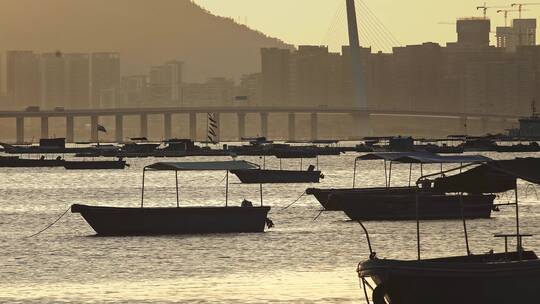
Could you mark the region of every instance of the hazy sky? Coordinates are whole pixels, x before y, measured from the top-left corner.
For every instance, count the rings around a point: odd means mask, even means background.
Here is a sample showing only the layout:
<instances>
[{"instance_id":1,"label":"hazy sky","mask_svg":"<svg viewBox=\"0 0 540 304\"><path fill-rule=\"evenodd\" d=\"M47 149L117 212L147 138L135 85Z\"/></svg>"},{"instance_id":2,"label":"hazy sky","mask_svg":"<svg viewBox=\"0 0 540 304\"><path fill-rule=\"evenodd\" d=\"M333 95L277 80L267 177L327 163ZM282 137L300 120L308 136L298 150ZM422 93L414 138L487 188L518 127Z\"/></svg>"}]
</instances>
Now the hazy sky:
<instances>
[{"instance_id":1,"label":"hazy sky","mask_svg":"<svg viewBox=\"0 0 540 304\"><path fill-rule=\"evenodd\" d=\"M345 0L193 0L215 14L230 17L243 24L247 17L247 24L251 27L295 45L304 44L320 44L329 45L333 48L340 44L344 44L347 39L344 22L337 26L337 20L341 20L336 13L340 10L344 11ZM478 5L483 5L484 1L468 0L412 0L408 1L388 0L361 0L401 44L414 44L427 41L443 43L456 40L455 26L446 23L455 22L456 18L461 17L482 16L482 12L475 9ZM361 35L364 39L363 45L384 48L386 40L381 38L381 31L377 32L377 27L374 22L364 22ZM492 21L493 32L496 26L504 25L504 19L502 14L497 14L495 8L487 11ZM523 12L523 17L540 17L540 5L528 7L529 11ZM492 0L487 2L487 6L509 6L513 1ZM365 11L359 14L369 21ZM493 33L492 44L495 41ZM512 14L517 17L517 13Z\"/></svg>"}]
</instances>

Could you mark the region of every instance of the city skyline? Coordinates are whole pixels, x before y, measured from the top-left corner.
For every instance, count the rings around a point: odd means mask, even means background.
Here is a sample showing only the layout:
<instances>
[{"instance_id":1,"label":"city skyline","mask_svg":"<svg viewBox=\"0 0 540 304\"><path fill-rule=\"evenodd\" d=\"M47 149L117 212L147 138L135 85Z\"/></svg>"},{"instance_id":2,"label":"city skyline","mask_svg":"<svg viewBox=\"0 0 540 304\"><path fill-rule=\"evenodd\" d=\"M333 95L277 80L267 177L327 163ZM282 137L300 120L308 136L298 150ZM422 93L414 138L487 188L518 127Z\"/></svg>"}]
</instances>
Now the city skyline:
<instances>
[{"instance_id":1,"label":"city skyline","mask_svg":"<svg viewBox=\"0 0 540 304\"><path fill-rule=\"evenodd\" d=\"M344 9L344 1L340 0L323 1L297 0L293 2L284 0L268 1L233 0L226 1L214 0L193 0L213 14L231 18L241 24L247 23L249 27L294 45L328 45L331 51L338 51L342 45L348 44L345 20L341 28L333 29L337 38L328 38L328 31L334 21L337 12ZM460 0L445 2L437 2L436 6L429 0L417 0L413 3L409 2L385 0L379 1L363 0L358 3L368 8L398 41L401 46L429 42L435 42L443 45L447 42L455 41L456 29L451 24L461 17L482 17L482 10L477 10L476 6L483 6L485 2L489 8L486 16L491 19L492 27L491 44L496 45L495 30L496 26L504 26L505 21L504 14L495 12L503 7L510 7L512 1L480 1ZM537 18L540 12L540 6L527 6L523 13L523 18ZM365 47L373 46L377 44L374 38L367 37L360 43ZM508 16L508 20L520 17L517 12L511 12ZM423 18L411 18L420 13ZM358 16L364 14L359 6ZM309 14L303 13L305 9L309 10ZM363 26L360 18L359 27Z\"/></svg>"}]
</instances>

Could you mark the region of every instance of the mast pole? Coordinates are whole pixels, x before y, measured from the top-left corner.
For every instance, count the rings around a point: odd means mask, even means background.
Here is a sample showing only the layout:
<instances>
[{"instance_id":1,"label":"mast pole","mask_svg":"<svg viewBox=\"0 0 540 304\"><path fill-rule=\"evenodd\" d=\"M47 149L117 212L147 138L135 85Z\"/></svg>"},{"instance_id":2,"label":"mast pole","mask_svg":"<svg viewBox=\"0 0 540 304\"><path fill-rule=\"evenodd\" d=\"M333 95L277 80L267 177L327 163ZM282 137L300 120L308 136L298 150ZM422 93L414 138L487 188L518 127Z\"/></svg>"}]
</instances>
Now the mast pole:
<instances>
[{"instance_id":1,"label":"mast pole","mask_svg":"<svg viewBox=\"0 0 540 304\"><path fill-rule=\"evenodd\" d=\"M262 182L260 185L260 198L261 208L263 205L263 193Z\"/></svg>"},{"instance_id":2,"label":"mast pole","mask_svg":"<svg viewBox=\"0 0 540 304\"><path fill-rule=\"evenodd\" d=\"M517 250L519 258L521 259L521 253L522 249L521 242L520 230L519 215L518 196L517 181L516 179L515 196L515 206L516 222L516 226Z\"/></svg>"},{"instance_id":3,"label":"mast pole","mask_svg":"<svg viewBox=\"0 0 540 304\"><path fill-rule=\"evenodd\" d=\"M417 244L417 259L420 260L421 258L420 231L419 209L419 202L418 193L418 189L417 187L415 195L416 213L416 224Z\"/></svg>"},{"instance_id":4,"label":"mast pole","mask_svg":"<svg viewBox=\"0 0 540 304\"><path fill-rule=\"evenodd\" d=\"M147 167L143 168L143 175L142 182L141 199L141 208L143 208L144 196L144 192L145 178L145 174L146 168Z\"/></svg>"},{"instance_id":5,"label":"mast pole","mask_svg":"<svg viewBox=\"0 0 540 304\"><path fill-rule=\"evenodd\" d=\"M355 186L356 174L357 165L357 161L356 157L354 162L353 177L353 183L352 187L354 190Z\"/></svg>"},{"instance_id":6,"label":"mast pole","mask_svg":"<svg viewBox=\"0 0 540 304\"><path fill-rule=\"evenodd\" d=\"M388 189L388 182L387 167L387 163L385 159L384 161L384 165L385 181L385 185Z\"/></svg>"},{"instance_id":7,"label":"mast pole","mask_svg":"<svg viewBox=\"0 0 540 304\"><path fill-rule=\"evenodd\" d=\"M391 160L390 162L389 169L388 184L388 188L390 187L391 183L392 167L393 162Z\"/></svg>"},{"instance_id":8,"label":"mast pole","mask_svg":"<svg viewBox=\"0 0 540 304\"><path fill-rule=\"evenodd\" d=\"M176 193L177 209L179 206L179 194L178 177L178 172L179 171L175 170L176 186Z\"/></svg>"},{"instance_id":9,"label":"mast pole","mask_svg":"<svg viewBox=\"0 0 540 304\"><path fill-rule=\"evenodd\" d=\"M226 189L225 198L226 208L228 205L228 195L229 181L228 179L229 173L228 169L226 172Z\"/></svg>"},{"instance_id":10,"label":"mast pole","mask_svg":"<svg viewBox=\"0 0 540 304\"><path fill-rule=\"evenodd\" d=\"M464 206L463 197L463 193L462 191L459 195L460 197L460 201L461 213L463 225L465 239L467 255L469 256L471 255L468 238L468 234L466 222Z\"/></svg>"}]
</instances>

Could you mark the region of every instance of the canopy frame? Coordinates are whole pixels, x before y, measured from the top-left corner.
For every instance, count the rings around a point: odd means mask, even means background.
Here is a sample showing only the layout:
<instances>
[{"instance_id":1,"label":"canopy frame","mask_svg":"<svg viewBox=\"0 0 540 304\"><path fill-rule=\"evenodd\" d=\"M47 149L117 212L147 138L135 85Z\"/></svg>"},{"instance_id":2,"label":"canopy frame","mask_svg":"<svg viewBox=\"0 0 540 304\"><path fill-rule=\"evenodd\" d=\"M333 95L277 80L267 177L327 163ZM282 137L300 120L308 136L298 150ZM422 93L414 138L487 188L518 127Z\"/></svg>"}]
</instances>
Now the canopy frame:
<instances>
[{"instance_id":1,"label":"canopy frame","mask_svg":"<svg viewBox=\"0 0 540 304\"><path fill-rule=\"evenodd\" d=\"M144 208L145 180L147 171L175 171L176 208L180 208L180 200L178 171L226 171L225 182L225 207L228 207L229 195L229 174L230 170L236 170L236 168L228 167L220 168L218 164L225 164L228 162L209 162L207 163L198 163L202 165L207 164L210 166L204 168L198 169L190 166L197 163L157 163L145 166L143 170L141 193L141 203L140 208ZM256 170L261 168L256 164L245 161L240 161L247 166L244 170ZM263 191L262 184L260 184L260 206L263 207ZM181 164L186 165L186 168L182 168ZM227 163L235 163L235 161ZM214 168L210 165L215 165Z\"/></svg>"}]
</instances>

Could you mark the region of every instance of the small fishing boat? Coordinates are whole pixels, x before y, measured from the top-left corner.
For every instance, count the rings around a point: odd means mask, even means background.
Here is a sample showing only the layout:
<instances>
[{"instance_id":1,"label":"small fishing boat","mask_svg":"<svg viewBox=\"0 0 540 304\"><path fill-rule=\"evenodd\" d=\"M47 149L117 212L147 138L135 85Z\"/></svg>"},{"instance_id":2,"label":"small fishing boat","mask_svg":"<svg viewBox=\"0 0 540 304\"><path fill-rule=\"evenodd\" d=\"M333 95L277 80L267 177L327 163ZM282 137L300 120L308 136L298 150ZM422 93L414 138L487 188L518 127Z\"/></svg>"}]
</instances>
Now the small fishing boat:
<instances>
[{"instance_id":1,"label":"small fishing boat","mask_svg":"<svg viewBox=\"0 0 540 304\"><path fill-rule=\"evenodd\" d=\"M117 160L102 160L94 161L96 160L86 161L87 160L79 161L64 161L64 168L68 170L94 170L117 169L125 169L126 165L126 161L121 159Z\"/></svg>"},{"instance_id":2,"label":"small fishing boat","mask_svg":"<svg viewBox=\"0 0 540 304\"><path fill-rule=\"evenodd\" d=\"M221 162L168 162L156 163L143 168L143 181L140 207L135 208L102 206L91 206L75 204L71 206L71 212L80 213L98 235L109 236L181 234L232 233L264 232L265 225L272 226L272 222L266 217L271 207L263 206L262 185L260 187L261 202L260 206L254 206L251 202L244 200L240 206L230 206L228 201L229 177L229 170L258 170L258 165L244 161L225 161ZM194 207L180 206L179 196L178 171L226 171L225 206L217 207L208 206ZM171 171L176 173L176 191L177 207L152 208L144 207L144 184L146 172L152 171Z\"/></svg>"},{"instance_id":3,"label":"small fishing boat","mask_svg":"<svg viewBox=\"0 0 540 304\"><path fill-rule=\"evenodd\" d=\"M319 183L320 179L324 177L321 172L322 171L315 170L314 166L310 166L307 170L303 171L297 170L270 170L266 169L256 170L234 170L230 172L234 174L239 178L242 183L250 184L279 183Z\"/></svg>"},{"instance_id":4,"label":"small fishing boat","mask_svg":"<svg viewBox=\"0 0 540 304\"><path fill-rule=\"evenodd\" d=\"M412 164L420 164L422 173L424 164L440 164L442 169L442 164L471 164L484 162L491 159L481 156L470 155L464 156L443 156L427 152L382 152L366 154L356 158L354 165L353 180L353 188L335 189L326 189L308 188L306 193L314 196L327 211L344 211L351 220L413 220L416 215L415 210L417 199L421 209L422 219L457 219L461 218L460 200L467 206L465 217L470 218L489 218L494 207L493 203L495 196L491 194L484 194L473 189L469 195L458 195L435 189L426 184L419 193L417 186L411 186ZM364 160L383 160L385 171L385 187L356 188L356 180L357 162ZM392 168L393 163L409 164L409 186L391 186ZM390 163L388 172L386 163Z\"/></svg>"},{"instance_id":5,"label":"small fishing boat","mask_svg":"<svg viewBox=\"0 0 540 304\"><path fill-rule=\"evenodd\" d=\"M466 172L452 176L439 178L434 181L437 187L462 193L472 188L471 183L483 188L491 187L493 192L508 188L508 180L514 180L515 202L504 205L516 207L515 232L508 234L495 234L496 238L504 238L505 251L500 253L472 254L469 244L466 219L462 217L467 255L429 259L421 259L420 222L420 208L416 209L417 260L379 259L373 250L368 231L361 221L359 222L365 233L370 253L369 259L359 263L357 271L368 303L381 304L391 303L396 304L497 304L534 303L540 296L540 261L533 251L523 250L523 238L533 236L520 231L517 178L540 185L540 159L536 158L520 159L488 162ZM516 238L516 251L509 251L509 238ZM424 183L428 175L420 179L418 184ZM467 207L461 203L462 210ZM370 288L372 293L368 294Z\"/></svg>"},{"instance_id":6,"label":"small fishing boat","mask_svg":"<svg viewBox=\"0 0 540 304\"><path fill-rule=\"evenodd\" d=\"M64 160L59 156L53 159L47 159L43 156L37 159L25 158L21 158L17 156L0 156L0 167L13 167L11 168L20 167L62 167L64 164Z\"/></svg>"}]
</instances>

